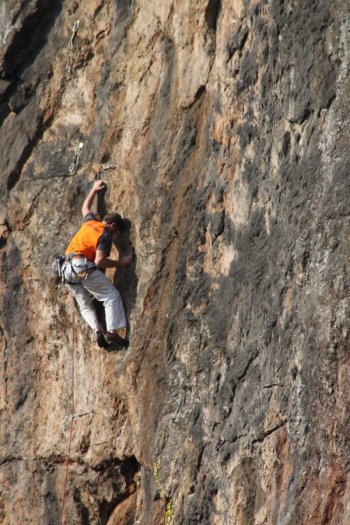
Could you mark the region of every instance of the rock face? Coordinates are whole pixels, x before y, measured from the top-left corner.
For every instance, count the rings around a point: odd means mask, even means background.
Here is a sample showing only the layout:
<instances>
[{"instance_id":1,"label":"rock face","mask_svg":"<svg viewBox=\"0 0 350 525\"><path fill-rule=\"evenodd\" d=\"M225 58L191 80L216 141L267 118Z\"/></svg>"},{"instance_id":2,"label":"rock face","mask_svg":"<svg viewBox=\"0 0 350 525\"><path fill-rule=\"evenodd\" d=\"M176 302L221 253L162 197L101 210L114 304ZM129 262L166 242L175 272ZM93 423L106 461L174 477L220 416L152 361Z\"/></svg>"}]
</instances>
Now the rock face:
<instances>
[{"instance_id":1,"label":"rock face","mask_svg":"<svg viewBox=\"0 0 350 525\"><path fill-rule=\"evenodd\" d=\"M0 5L0 300L1 366L0 395L0 522L4 525L132 525L349 525L350 516L350 443L349 278L350 179L349 174L350 18L346 2L319 0L218 0L143 2L136 0L5 0ZM113 354L99 349L63 285L53 283L50 272L53 255L61 253L81 222L80 209L98 167L109 188L98 209L118 210L130 223L129 233L115 240L121 254L135 248L136 264L117 275L109 271L124 299L130 330L130 349Z\"/></svg>"}]
</instances>

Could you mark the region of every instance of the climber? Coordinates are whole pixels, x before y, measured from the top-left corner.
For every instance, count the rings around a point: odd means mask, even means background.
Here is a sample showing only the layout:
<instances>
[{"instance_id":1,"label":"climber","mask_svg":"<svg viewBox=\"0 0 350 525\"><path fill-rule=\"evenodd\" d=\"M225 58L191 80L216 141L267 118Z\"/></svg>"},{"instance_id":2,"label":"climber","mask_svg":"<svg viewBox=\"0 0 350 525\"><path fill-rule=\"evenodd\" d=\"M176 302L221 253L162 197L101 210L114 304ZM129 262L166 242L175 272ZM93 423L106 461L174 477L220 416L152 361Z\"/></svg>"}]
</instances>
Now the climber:
<instances>
[{"instance_id":1,"label":"climber","mask_svg":"<svg viewBox=\"0 0 350 525\"><path fill-rule=\"evenodd\" d=\"M94 182L93 186L82 206L83 224L70 242L65 253L66 261L63 268L64 277L67 286L77 302L82 316L89 326L95 331L97 344L101 347L106 347L113 342L118 346L127 347L125 314L120 294L102 271L107 268L127 268L133 261L133 256L125 256L115 260L109 258L112 245L112 236L123 229L124 221L118 213L107 213L101 221L97 219L91 209L96 194L104 190L107 186L100 180ZM93 304L93 297L104 304L107 331L104 335Z\"/></svg>"}]
</instances>

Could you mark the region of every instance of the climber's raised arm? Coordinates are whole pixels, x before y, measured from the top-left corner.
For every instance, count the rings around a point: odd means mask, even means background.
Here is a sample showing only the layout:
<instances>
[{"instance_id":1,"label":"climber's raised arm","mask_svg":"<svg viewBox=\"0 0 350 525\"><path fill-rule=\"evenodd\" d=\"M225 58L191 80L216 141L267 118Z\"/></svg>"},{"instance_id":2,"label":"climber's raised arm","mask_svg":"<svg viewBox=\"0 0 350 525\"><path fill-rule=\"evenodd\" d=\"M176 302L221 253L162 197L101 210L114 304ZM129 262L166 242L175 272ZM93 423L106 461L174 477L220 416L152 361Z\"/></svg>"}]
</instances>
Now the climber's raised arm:
<instances>
[{"instance_id":1,"label":"climber's raised arm","mask_svg":"<svg viewBox=\"0 0 350 525\"><path fill-rule=\"evenodd\" d=\"M96 181L95 181L92 188L84 201L82 208L82 214L84 218L88 213L92 213L92 212L91 208L96 194L105 189L106 186L104 182L100 180Z\"/></svg>"}]
</instances>

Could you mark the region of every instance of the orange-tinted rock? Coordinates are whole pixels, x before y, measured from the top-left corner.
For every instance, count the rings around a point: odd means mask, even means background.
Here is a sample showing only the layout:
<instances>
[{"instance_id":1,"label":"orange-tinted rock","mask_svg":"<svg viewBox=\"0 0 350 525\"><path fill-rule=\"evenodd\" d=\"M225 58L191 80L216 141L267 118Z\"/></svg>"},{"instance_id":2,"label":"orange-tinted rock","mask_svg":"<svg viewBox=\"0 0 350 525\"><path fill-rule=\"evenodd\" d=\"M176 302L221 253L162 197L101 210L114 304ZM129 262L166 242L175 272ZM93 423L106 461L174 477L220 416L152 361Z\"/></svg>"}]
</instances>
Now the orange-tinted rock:
<instances>
[{"instance_id":1,"label":"orange-tinted rock","mask_svg":"<svg viewBox=\"0 0 350 525\"><path fill-rule=\"evenodd\" d=\"M4 524L91 525L348 525L350 512L349 458L349 368L348 349L350 308L348 279L349 249L349 142L348 119L349 20L346 3L276 1L202 1L60 0L10 0L0 4L0 342L0 522ZM135 262L128 270L107 272L123 296L129 325L130 348L114 354L97 347L93 335L83 323L66 289L51 280L51 259L62 252L81 222L80 208L96 174L106 181L108 190L97 202L97 213L116 210L126 219L127 230L114 241L123 255L135 249Z\"/></svg>"}]
</instances>

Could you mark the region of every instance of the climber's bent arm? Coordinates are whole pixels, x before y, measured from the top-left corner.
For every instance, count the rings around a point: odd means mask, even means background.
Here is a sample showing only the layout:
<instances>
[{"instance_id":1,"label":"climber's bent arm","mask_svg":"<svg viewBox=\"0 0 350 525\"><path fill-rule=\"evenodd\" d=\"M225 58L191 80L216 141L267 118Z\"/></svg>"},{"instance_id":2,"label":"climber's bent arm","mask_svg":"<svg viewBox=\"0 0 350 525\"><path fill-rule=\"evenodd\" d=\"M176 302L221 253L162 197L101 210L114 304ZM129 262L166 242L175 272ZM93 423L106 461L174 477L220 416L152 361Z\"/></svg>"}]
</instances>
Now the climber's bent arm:
<instances>
[{"instance_id":1,"label":"climber's bent arm","mask_svg":"<svg viewBox=\"0 0 350 525\"><path fill-rule=\"evenodd\" d=\"M129 266L133 261L132 256L126 256L122 257L118 260L113 260L108 258L106 254L103 250L97 250L95 258L95 264L99 269L112 268L125 268Z\"/></svg>"}]
</instances>

